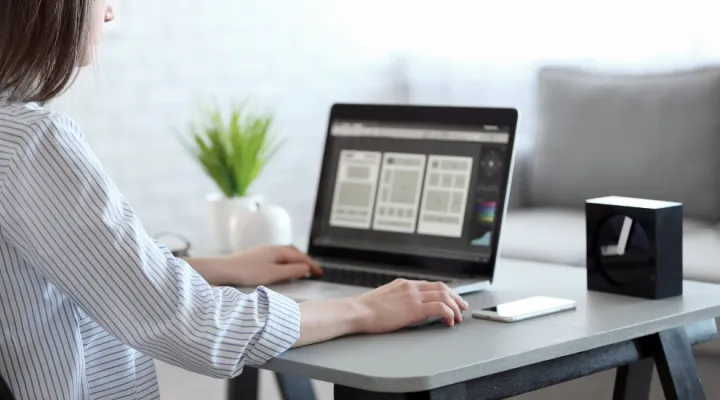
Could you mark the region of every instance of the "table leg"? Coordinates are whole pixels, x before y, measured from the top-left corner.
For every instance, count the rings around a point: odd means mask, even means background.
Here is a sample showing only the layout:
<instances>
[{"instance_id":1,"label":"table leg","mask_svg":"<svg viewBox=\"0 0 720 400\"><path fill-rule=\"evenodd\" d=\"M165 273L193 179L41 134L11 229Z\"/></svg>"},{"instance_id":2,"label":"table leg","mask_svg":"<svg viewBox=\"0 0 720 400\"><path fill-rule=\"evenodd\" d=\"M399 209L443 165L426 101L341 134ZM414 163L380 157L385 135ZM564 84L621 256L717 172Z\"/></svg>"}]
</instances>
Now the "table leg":
<instances>
[{"instance_id":1,"label":"table leg","mask_svg":"<svg viewBox=\"0 0 720 400\"><path fill-rule=\"evenodd\" d=\"M228 381L227 388L227 400L259 400L259 382L260 378L258 369L249 367L245 367L241 375ZM315 393L310 380L303 378L275 373L275 376L282 400L316 400Z\"/></svg>"},{"instance_id":2,"label":"table leg","mask_svg":"<svg viewBox=\"0 0 720 400\"><path fill-rule=\"evenodd\" d=\"M293 376L276 373L275 375L282 400L316 400L314 389L310 380L304 378Z\"/></svg>"},{"instance_id":3,"label":"table leg","mask_svg":"<svg viewBox=\"0 0 720 400\"><path fill-rule=\"evenodd\" d=\"M617 370L613 400L645 400L649 399L654 365L653 359L645 359L633 364L617 368Z\"/></svg>"},{"instance_id":4,"label":"table leg","mask_svg":"<svg viewBox=\"0 0 720 400\"><path fill-rule=\"evenodd\" d=\"M705 396L699 376L694 356L690 342L684 329L679 328L658 333L648 338L648 345L653 347L653 353L659 376L666 399L671 400L683 400L687 399L698 400L704 400Z\"/></svg>"},{"instance_id":5,"label":"table leg","mask_svg":"<svg viewBox=\"0 0 720 400\"><path fill-rule=\"evenodd\" d=\"M440 388L425 392L411 393L381 393L373 392L337 385L334 386L334 399L339 400L468 400L465 384L462 383Z\"/></svg>"},{"instance_id":6,"label":"table leg","mask_svg":"<svg viewBox=\"0 0 720 400\"><path fill-rule=\"evenodd\" d=\"M259 373L258 369L245 366L241 375L227 381L227 400L258 400L259 384Z\"/></svg>"},{"instance_id":7,"label":"table leg","mask_svg":"<svg viewBox=\"0 0 720 400\"><path fill-rule=\"evenodd\" d=\"M651 357L618 369L613 400L638 399L648 399L652 379L653 365L657 366L658 373L666 399L671 400L704 400L705 396L697 369L691 343L684 328L677 328L641 338L636 342L643 353Z\"/></svg>"}]
</instances>

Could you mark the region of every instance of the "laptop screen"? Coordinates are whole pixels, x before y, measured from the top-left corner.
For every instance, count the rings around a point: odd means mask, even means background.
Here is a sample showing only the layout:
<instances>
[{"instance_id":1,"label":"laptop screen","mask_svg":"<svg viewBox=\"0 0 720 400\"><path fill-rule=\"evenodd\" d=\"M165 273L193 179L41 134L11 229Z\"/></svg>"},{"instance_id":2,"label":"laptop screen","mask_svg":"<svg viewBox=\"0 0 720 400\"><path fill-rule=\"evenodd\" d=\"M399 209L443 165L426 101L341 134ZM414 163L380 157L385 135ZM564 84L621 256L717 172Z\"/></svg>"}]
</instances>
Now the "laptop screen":
<instances>
[{"instance_id":1,"label":"laptop screen","mask_svg":"<svg viewBox=\"0 0 720 400\"><path fill-rule=\"evenodd\" d=\"M334 119L330 123L323 174L318 194L316 216L311 245L437 257L482 262L490 260L493 255L497 216L502 210L507 188L508 165L511 161L511 127L498 125L459 125L422 122L382 121L352 119Z\"/></svg>"}]
</instances>

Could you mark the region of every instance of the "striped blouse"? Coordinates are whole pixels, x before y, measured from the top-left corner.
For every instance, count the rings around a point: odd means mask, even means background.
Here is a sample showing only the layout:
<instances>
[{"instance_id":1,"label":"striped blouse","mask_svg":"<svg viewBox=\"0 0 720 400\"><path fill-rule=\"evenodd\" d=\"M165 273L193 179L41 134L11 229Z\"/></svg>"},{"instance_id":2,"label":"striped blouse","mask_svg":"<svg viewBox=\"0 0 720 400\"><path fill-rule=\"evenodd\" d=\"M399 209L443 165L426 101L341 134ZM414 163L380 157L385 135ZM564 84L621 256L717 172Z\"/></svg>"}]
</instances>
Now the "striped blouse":
<instances>
[{"instance_id":1,"label":"striped blouse","mask_svg":"<svg viewBox=\"0 0 720 400\"><path fill-rule=\"evenodd\" d=\"M150 238L121 192L107 176L77 125L68 117L44 109L35 104L10 104L0 99L0 373L18 399L159 399L153 358L211 377L227 378L239 375L244 365L260 365L288 349L299 337L300 310L295 302L263 287L248 295L228 287L213 288L185 262L173 257L165 247Z\"/></svg>"}]
</instances>

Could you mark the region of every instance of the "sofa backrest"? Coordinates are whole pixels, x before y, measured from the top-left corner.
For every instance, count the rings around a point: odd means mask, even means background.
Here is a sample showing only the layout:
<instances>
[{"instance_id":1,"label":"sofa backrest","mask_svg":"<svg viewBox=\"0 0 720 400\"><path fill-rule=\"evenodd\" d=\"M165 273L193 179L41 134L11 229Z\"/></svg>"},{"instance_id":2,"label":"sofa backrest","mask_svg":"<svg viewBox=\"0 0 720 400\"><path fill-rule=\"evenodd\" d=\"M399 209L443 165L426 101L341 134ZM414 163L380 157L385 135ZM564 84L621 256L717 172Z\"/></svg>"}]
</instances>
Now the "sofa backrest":
<instances>
[{"instance_id":1,"label":"sofa backrest","mask_svg":"<svg viewBox=\"0 0 720 400\"><path fill-rule=\"evenodd\" d=\"M583 208L585 199L608 195L617 195L683 202L686 216L720 221L720 68L708 68L643 75L593 72L588 70L547 66L540 71L538 82L538 121L534 150L528 164L527 198L531 206Z\"/></svg>"}]
</instances>

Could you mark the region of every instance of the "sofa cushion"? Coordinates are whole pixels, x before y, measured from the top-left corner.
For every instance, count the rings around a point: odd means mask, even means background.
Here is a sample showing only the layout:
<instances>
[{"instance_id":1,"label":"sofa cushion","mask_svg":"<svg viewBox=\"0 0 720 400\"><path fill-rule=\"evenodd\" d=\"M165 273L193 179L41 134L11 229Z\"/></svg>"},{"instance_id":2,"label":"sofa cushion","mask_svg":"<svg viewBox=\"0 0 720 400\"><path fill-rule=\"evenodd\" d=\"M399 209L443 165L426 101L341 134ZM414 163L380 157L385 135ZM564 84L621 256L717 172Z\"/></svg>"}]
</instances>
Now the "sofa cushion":
<instances>
[{"instance_id":1,"label":"sofa cushion","mask_svg":"<svg viewBox=\"0 0 720 400\"><path fill-rule=\"evenodd\" d=\"M720 69L709 68L671 73L641 75L596 73L586 70L562 68L545 68L539 73L538 102L538 129L528 185L528 197L533 206L582 208L586 199L610 195L617 195L683 202L686 216L720 220L720 87Z\"/></svg>"},{"instance_id":2,"label":"sofa cushion","mask_svg":"<svg viewBox=\"0 0 720 400\"><path fill-rule=\"evenodd\" d=\"M500 256L569 265L585 265L585 223L584 214L575 210L543 209L521 209L509 211L502 225Z\"/></svg>"},{"instance_id":3,"label":"sofa cushion","mask_svg":"<svg viewBox=\"0 0 720 400\"><path fill-rule=\"evenodd\" d=\"M549 209L528 209L509 211L503 224L500 253L501 257L514 258L569 265L582 266L586 265L586 237L584 212L575 210ZM686 219L684 223L684 236L683 253L685 278L690 279L720 283L720 227L714 227L700 220Z\"/></svg>"},{"instance_id":4,"label":"sofa cushion","mask_svg":"<svg viewBox=\"0 0 720 400\"><path fill-rule=\"evenodd\" d=\"M714 227L695 232L685 234L684 239L683 257L684 259L684 274L687 279L720 283L720 226Z\"/></svg>"}]
</instances>

